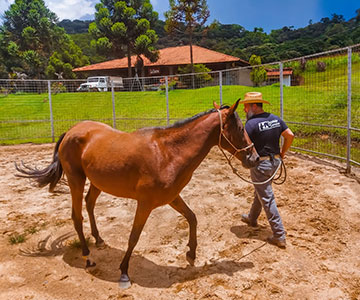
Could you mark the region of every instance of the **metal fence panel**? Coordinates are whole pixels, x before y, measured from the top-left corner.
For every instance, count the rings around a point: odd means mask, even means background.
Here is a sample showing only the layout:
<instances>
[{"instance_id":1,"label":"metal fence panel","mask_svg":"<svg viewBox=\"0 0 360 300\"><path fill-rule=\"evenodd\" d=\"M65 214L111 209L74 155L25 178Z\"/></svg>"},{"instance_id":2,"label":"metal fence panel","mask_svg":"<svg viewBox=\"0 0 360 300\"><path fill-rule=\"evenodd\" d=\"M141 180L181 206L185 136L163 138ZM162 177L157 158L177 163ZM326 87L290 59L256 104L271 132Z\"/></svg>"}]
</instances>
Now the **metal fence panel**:
<instances>
[{"instance_id":1,"label":"metal fence panel","mask_svg":"<svg viewBox=\"0 0 360 300\"><path fill-rule=\"evenodd\" d=\"M264 99L268 100L272 104L266 108L266 110L277 115L280 115L280 86L279 82L270 82L266 81L259 84L259 86L254 86L253 82L250 80L250 76L256 67L244 67L240 68L231 70L226 70L222 71L223 76L222 84L222 88L223 102L226 104L231 104L235 102L238 98L244 98L245 93L252 91L257 91L262 93ZM280 65L276 64L269 64L261 66L265 69L278 69ZM241 118L244 122L246 119L245 114L243 110L243 107L239 107L238 112Z\"/></svg>"},{"instance_id":2,"label":"metal fence panel","mask_svg":"<svg viewBox=\"0 0 360 300\"><path fill-rule=\"evenodd\" d=\"M293 149L339 158L360 166L360 44L350 47L276 63L203 73L147 77L123 78L123 86L113 85L103 91L80 91L79 86L85 80L20 80L0 79L0 143L5 144L24 142L51 142L76 123L83 120L93 120L103 122L123 131L132 131L142 127L157 126L164 126L212 108L214 102L230 105L250 91L258 91L263 93L263 97L271 103L266 110L282 117L296 134ZM266 80L255 86L250 78L259 67L268 73ZM241 118L245 120L243 109L239 107L238 112Z\"/></svg>"},{"instance_id":3,"label":"metal fence panel","mask_svg":"<svg viewBox=\"0 0 360 300\"><path fill-rule=\"evenodd\" d=\"M166 107L165 84L165 79L160 77L148 78L137 78L128 78L124 79L124 86L127 87L125 91L115 93L115 104L116 128L123 131L132 131L143 127L158 126L162 126L166 125Z\"/></svg>"},{"instance_id":4,"label":"metal fence panel","mask_svg":"<svg viewBox=\"0 0 360 300\"><path fill-rule=\"evenodd\" d=\"M347 145L347 122L348 68L348 49L345 48L286 62L285 61L284 65L292 68L293 72L291 88L284 87L284 118L291 127L295 133L294 147L306 150L312 153L324 154L335 157L346 159Z\"/></svg>"},{"instance_id":5,"label":"metal fence panel","mask_svg":"<svg viewBox=\"0 0 360 300\"><path fill-rule=\"evenodd\" d=\"M211 109L214 101L220 105L219 78L218 72L211 72L209 73L201 73L189 75L185 74L183 75L169 76L169 120L170 124L182 119L194 116L198 113Z\"/></svg>"},{"instance_id":6,"label":"metal fence panel","mask_svg":"<svg viewBox=\"0 0 360 300\"><path fill-rule=\"evenodd\" d=\"M360 45L356 45L358 46L352 47L351 85L351 138L350 158L351 162L360 165Z\"/></svg>"},{"instance_id":7,"label":"metal fence panel","mask_svg":"<svg viewBox=\"0 0 360 300\"><path fill-rule=\"evenodd\" d=\"M46 81L14 80L0 80L0 143L8 141L16 142L20 141L24 142L31 141L44 137L51 137L50 110L47 91L48 86Z\"/></svg>"}]
</instances>

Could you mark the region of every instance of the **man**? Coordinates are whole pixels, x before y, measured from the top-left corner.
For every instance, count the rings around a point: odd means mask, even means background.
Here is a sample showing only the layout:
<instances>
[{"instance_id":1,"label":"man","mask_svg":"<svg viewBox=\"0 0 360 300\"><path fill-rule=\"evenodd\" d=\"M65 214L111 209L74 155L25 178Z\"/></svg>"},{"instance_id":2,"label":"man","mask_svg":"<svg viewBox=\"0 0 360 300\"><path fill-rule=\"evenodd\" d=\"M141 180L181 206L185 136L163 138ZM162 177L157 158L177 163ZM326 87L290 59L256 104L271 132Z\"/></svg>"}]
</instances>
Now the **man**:
<instances>
[{"instance_id":1,"label":"man","mask_svg":"<svg viewBox=\"0 0 360 300\"><path fill-rule=\"evenodd\" d=\"M272 176L285 156L286 152L290 147L294 138L294 134L280 118L263 110L263 103L271 104L262 98L262 94L258 92L249 92L245 94L245 98L238 103L244 103L244 110L246 114L247 120L245 128L260 157L259 161L255 167L250 169L251 178L253 182L264 182ZM272 188L272 181L262 184L254 184L255 190L254 199L249 214L242 214L242 221L253 227L257 227L257 220L263 207L265 212L273 233L273 235L267 239L268 242L281 248L286 248L286 234L275 200ZM279 144L280 136L283 136L284 140L281 150Z\"/></svg>"}]
</instances>

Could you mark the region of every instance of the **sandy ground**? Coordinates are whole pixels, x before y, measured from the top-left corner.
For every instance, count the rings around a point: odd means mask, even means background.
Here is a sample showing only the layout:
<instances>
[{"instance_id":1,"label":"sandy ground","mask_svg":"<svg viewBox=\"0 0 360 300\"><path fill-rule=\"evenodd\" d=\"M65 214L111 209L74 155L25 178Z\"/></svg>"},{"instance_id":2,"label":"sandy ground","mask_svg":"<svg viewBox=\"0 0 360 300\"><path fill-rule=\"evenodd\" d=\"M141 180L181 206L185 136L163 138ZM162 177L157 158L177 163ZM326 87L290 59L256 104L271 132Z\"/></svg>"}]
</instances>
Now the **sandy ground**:
<instances>
[{"instance_id":1,"label":"sandy ground","mask_svg":"<svg viewBox=\"0 0 360 300\"><path fill-rule=\"evenodd\" d=\"M253 187L234 176L218 149L214 148L195 172L193 178L181 194L198 217L198 242L197 259L194 267L188 266L184 256L187 250L188 230L187 222L168 205L153 211L146 225L130 262L129 274L133 283L130 289L120 290L117 282L120 276L119 265L125 251L137 201L126 199L121 199L102 193L98 200L95 212L100 233L107 244L106 249L97 249L90 234L88 217L84 209L84 224L86 236L90 236L90 249L98 266L90 272L85 271L80 249L75 247L76 234L72 224L69 188L64 184L58 185L54 194L48 193L47 188L39 189L27 179L14 177L14 161L22 160L33 166L45 166L50 162L54 145L0 146L0 299L77 299L307 299L360 299L360 194L359 173L346 177L337 164L330 164L307 156L289 155L286 160L288 179L284 185L274 187L279 209L288 234L286 251L264 242L271 233L265 215L261 214L258 228L250 228L240 221L241 213L248 211L252 199ZM27 238L22 243L10 244L10 238L22 234Z\"/></svg>"}]
</instances>

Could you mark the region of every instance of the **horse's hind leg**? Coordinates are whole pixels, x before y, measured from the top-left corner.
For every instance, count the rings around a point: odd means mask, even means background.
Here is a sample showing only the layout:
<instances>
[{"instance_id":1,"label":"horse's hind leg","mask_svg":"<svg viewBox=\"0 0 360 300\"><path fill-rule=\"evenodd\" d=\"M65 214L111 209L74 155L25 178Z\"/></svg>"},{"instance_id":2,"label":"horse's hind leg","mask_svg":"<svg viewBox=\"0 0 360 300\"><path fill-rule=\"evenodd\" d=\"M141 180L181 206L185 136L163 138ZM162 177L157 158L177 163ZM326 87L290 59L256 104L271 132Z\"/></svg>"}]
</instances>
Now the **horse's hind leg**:
<instances>
[{"instance_id":1,"label":"horse's hind leg","mask_svg":"<svg viewBox=\"0 0 360 300\"><path fill-rule=\"evenodd\" d=\"M120 267L121 271L121 275L119 284L121 288L127 288L131 286L130 280L128 276L128 269L130 257L134 248L138 242L139 238L147 219L153 209L142 202L138 202L137 208L133 225L130 235L128 244L128 248L122 261Z\"/></svg>"},{"instance_id":2,"label":"horse's hind leg","mask_svg":"<svg viewBox=\"0 0 360 300\"><path fill-rule=\"evenodd\" d=\"M195 258L196 258L197 236L196 232L197 230L197 220L195 215L192 211L186 204L183 200L179 194L171 204L170 202L170 206L173 208L186 218L189 224L189 241L188 245L190 249L186 254L186 258L190 265L194 265Z\"/></svg>"},{"instance_id":3,"label":"horse's hind leg","mask_svg":"<svg viewBox=\"0 0 360 300\"><path fill-rule=\"evenodd\" d=\"M96 241L96 246L101 246L105 245L103 240L100 236L97 228L95 219L94 214L94 209L96 201L101 192L100 190L96 188L93 184L91 184L88 192L85 198L87 211L88 212L91 228L91 230L92 234Z\"/></svg>"},{"instance_id":4,"label":"horse's hind leg","mask_svg":"<svg viewBox=\"0 0 360 300\"><path fill-rule=\"evenodd\" d=\"M77 233L81 244L83 258L86 259L86 267L90 267L96 265L90 261L88 257L90 253L89 249L86 242L83 232L83 226L82 221L83 223L82 210L82 204L84 188L86 178L84 174L73 174L71 175L67 174L68 183L70 188L72 199L72 217L74 224L75 229Z\"/></svg>"}]
</instances>

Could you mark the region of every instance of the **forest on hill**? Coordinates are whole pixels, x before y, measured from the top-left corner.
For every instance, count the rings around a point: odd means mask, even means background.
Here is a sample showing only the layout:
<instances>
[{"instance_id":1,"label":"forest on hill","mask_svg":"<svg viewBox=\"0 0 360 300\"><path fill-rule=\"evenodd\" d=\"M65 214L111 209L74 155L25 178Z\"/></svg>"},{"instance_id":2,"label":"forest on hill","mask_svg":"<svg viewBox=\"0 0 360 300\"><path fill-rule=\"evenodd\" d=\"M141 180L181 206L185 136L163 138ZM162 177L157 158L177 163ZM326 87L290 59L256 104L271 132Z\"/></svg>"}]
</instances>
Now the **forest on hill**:
<instances>
[{"instance_id":1,"label":"forest on hill","mask_svg":"<svg viewBox=\"0 0 360 300\"><path fill-rule=\"evenodd\" d=\"M246 30L243 26L236 24L222 24L215 21L210 25L196 28L193 40L194 44L237 57L249 61L250 56L254 54L261 57L263 63L289 59L343 47L360 43L360 7L355 13L354 17L346 21L342 15L333 14L331 17L324 17L319 22L313 23L310 20L308 26L296 29L292 26L286 26L280 29L274 29L268 35L262 28L257 27L252 31ZM95 50L90 46L92 38L88 31L89 24L93 21L72 20L63 20L57 24L64 28L78 46L82 49L83 53L89 57L91 63L101 62L109 59L97 54ZM157 45L158 49L175 46L186 45L189 43L187 35L180 32L176 34L170 35L164 30L165 22L159 19L154 28L159 38Z\"/></svg>"},{"instance_id":2,"label":"forest on hill","mask_svg":"<svg viewBox=\"0 0 360 300\"><path fill-rule=\"evenodd\" d=\"M59 20L54 12L47 8L44 1L18 0L2 16L3 23L0 27L0 78L70 79L85 75L75 74L72 70L77 67L127 56L136 55L139 69L143 66L143 56L155 62L161 48L193 44L238 57L249 62L251 57L256 57L256 64L279 61L344 47L360 43L360 8L354 12L354 17L347 20L341 15L333 14L315 23L310 21L306 27L296 29L290 25L267 33L260 27L256 27L251 31L238 24L222 24L217 21L207 25L206 20L210 13L202 1L203 11L193 10L191 14L202 13L193 20L200 17L201 22L187 22L184 18L184 11L180 13L178 7L173 7L175 13L167 15L166 22L158 19L158 13L153 10L149 0L136 0L137 5L127 6L134 2L118 1L101 2L97 5L94 20ZM130 65L127 71L130 78L132 73Z\"/></svg>"}]
</instances>

